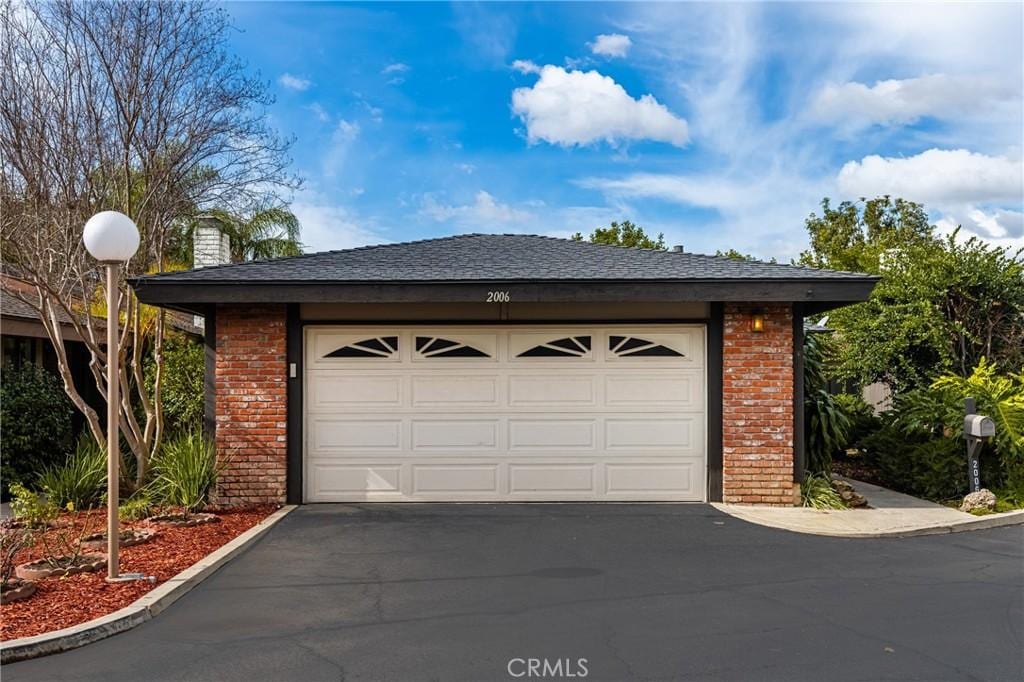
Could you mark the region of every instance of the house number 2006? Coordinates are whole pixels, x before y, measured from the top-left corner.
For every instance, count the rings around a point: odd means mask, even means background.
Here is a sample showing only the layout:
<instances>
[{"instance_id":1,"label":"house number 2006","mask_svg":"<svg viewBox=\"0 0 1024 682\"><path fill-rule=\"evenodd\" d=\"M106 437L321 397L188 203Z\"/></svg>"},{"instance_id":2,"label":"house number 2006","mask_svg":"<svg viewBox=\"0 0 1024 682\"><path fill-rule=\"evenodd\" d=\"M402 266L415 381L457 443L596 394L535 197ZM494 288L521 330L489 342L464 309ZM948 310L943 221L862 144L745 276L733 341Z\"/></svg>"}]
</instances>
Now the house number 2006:
<instances>
[{"instance_id":1,"label":"house number 2006","mask_svg":"<svg viewBox=\"0 0 1024 682\"><path fill-rule=\"evenodd\" d=\"M491 303L491 302L498 303L508 303L510 300L510 295L508 291L487 291L486 302Z\"/></svg>"}]
</instances>

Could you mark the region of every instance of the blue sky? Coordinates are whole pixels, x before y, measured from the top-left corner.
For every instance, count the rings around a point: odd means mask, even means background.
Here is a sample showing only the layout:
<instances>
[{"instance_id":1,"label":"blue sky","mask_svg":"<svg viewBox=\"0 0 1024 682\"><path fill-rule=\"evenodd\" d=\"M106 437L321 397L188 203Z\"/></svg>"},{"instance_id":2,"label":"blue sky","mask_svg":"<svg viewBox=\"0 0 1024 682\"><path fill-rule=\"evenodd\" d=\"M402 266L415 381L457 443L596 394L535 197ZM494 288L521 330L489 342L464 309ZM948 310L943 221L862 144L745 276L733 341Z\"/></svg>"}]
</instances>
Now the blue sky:
<instances>
[{"instance_id":1,"label":"blue sky","mask_svg":"<svg viewBox=\"0 0 1024 682\"><path fill-rule=\"evenodd\" d=\"M524 232L565 236L627 218L697 253L730 248L787 261L805 246L803 220L826 195L837 201L887 192L923 202L943 231L959 224L999 245L1024 245L1022 4L912 4L419 3L229 3L238 30L231 47L269 82L277 99L268 112L278 131L295 137L294 168L306 181L292 201L310 251L470 232Z\"/></svg>"}]
</instances>

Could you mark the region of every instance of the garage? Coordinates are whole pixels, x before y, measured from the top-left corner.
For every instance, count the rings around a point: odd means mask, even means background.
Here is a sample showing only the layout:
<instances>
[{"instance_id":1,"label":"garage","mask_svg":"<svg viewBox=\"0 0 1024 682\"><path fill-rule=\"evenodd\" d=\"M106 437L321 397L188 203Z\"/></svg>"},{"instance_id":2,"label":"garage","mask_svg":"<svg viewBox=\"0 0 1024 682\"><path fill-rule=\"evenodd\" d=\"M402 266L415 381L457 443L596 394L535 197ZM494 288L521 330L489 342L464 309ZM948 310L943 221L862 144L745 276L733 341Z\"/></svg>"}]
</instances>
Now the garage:
<instances>
[{"instance_id":1,"label":"garage","mask_svg":"<svg viewBox=\"0 0 1024 682\"><path fill-rule=\"evenodd\" d=\"M406 501L700 501L705 498L706 430L705 326L701 325L448 326L358 327L312 325L305 328L305 502Z\"/></svg>"},{"instance_id":2,"label":"garage","mask_svg":"<svg viewBox=\"0 0 1024 682\"><path fill-rule=\"evenodd\" d=\"M205 265L189 271L144 276L131 281L141 302L197 316L203 321L206 368L204 431L224 463L215 498L223 506L348 502L475 502L592 501L725 502L792 506L804 476L803 357L804 318L867 299L878 278L859 274L666 250L631 248L534 235L477 233L355 248L255 262ZM201 243L223 244L218 232Z\"/></svg>"}]
</instances>

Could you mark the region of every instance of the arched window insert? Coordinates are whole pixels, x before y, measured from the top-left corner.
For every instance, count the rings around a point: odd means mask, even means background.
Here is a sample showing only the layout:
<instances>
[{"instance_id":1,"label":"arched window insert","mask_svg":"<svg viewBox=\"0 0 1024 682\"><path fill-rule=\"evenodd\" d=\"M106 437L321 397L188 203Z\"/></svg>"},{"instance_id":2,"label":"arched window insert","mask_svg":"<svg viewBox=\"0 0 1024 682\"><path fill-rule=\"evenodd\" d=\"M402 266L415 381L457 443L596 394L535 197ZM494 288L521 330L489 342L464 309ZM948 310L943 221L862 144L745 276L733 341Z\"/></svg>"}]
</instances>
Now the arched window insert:
<instances>
[{"instance_id":1,"label":"arched window insert","mask_svg":"<svg viewBox=\"0 0 1024 682\"><path fill-rule=\"evenodd\" d=\"M361 340L339 348L324 356L326 358L388 358L396 355L399 347L397 336L384 336Z\"/></svg>"},{"instance_id":2,"label":"arched window insert","mask_svg":"<svg viewBox=\"0 0 1024 682\"><path fill-rule=\"evenodd\" d=\"M636 337L613 335L609 337L609 351L618 357L683 357L683 354L663 345L647 340Z\"/></svg>"},{"instance_id":3,"label":"arched window insert","mask_svg":"<svg viewBox=\"0 0 1024 682\"><path fill-rule=\"evenodd\" d=\"M591 337L587 335L562 338L538 345L519 353L516 357L582 357L588 354L591 348Z\"/></svg>"},{"instance_id":4,"label":"arched window insert","mask_svg":"<svg viewBox=\"0 0 1024 682\"><path fill-rule=\"evenodd\" d=\"M453 340L436 337L424 336L417 336L415 340L416 351L421 355L428 358L437 357L481 357L490 358L490 355L476 348Z\"/></svg>"}]
</instances>

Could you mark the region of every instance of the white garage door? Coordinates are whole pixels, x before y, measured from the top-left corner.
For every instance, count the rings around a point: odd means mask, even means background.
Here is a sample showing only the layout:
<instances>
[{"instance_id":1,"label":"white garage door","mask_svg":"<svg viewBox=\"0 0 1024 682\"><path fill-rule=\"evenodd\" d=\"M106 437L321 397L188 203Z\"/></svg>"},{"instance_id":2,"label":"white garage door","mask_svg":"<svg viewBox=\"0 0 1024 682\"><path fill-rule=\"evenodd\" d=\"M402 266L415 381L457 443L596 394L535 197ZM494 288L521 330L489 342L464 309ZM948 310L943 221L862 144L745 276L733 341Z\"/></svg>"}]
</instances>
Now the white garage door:
<instances>
[{"instance_id":1,"label":"white garage door","mask_svg":"<svg viewBox=\"0 0 1024 682\"><path fill-rule=\"evenodd\" d=\"M304 463L305 501L569 501L598 500L703 501L706 481L704 325L549 327L376 327L312 326L306 328Z\"/></svg>"}]
</instances>

